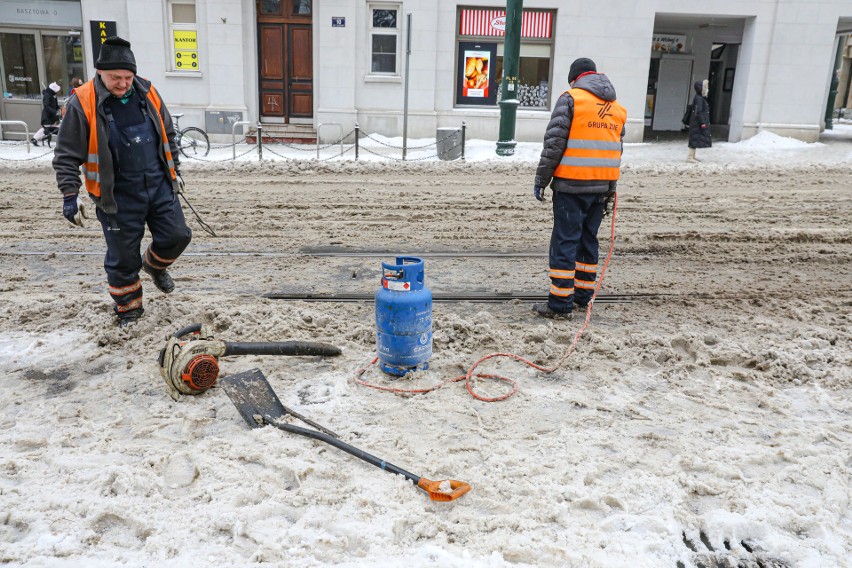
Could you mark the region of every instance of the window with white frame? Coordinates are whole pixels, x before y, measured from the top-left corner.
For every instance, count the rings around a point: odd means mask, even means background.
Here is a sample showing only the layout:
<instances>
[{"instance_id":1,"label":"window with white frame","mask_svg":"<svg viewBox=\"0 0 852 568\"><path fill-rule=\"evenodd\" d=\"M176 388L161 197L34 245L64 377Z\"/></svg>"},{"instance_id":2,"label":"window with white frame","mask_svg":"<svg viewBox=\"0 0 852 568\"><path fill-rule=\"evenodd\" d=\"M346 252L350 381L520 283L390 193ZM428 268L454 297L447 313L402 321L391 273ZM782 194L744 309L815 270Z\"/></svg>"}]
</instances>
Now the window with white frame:
<instances>
[{"instance_id":1,"label":"window with white frame","mask_svg":"<svg viewBox=\"0 0 852 568\"><path fill-rule=\"evenodd\" d=\"M171 69L177 72L200 72L196 10L195 0L167 0L170 30L170 38L172 58Z\"/></svg>"},{"instance_id":2,"label":"window with white frame","mask_svg":"<svg viewBox=\"0 0 852 568\"><path fill-rule=\"evenodd\" d=\"M399 54L401 31L400 4L375 4L369 4L370 42L370 74L377 75L399 75Z\"/></svg>"}]
</instances>

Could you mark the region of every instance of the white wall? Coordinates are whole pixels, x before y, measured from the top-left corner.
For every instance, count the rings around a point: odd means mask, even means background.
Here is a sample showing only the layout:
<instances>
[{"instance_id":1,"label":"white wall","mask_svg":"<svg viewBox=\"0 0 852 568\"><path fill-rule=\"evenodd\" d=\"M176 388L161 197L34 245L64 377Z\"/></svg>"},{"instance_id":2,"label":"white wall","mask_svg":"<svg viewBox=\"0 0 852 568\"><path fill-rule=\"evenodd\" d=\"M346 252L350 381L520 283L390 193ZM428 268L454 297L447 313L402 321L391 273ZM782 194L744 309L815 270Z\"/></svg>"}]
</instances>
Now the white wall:
<instances>
[{"instance_id":1,"label":"white wall","mask_svg":"<svg viewBox=\"0 0 852 568\"><path fill-rule=\"evenodd\" d=\"M614 83L621 103L628 109L628 141L641 141L652 35L657 14L684 14L705 17L738 17L742 40L732 96L731 141L749 137L764 128L806 140L816 140L822 124L834 53L832 47L839 17L852 17L852 3L848 0L617 0L526 0L523 7L555 9L555 48L552 63L551 106L567 87L567 73L573 59L590 56ZM165 0L82 0L85 42L90 46L89 20L116 20L119 34L132 42L140 74L154 81L172 111L185 112L182 125L203 125L204 110L242 110L247 120L257 121L257 44L254 0L196 0L202 74L194 77L169 72L169 38ZM403 124L405 33L400 35L400 76L381 80L369 77L368 0L323 0L314 2L314 123L340 123L347 134L358 121L363 131L401 137ZM456 22L457 6L504 8L504 0L403 0L400 17L404 26L406 13L414 14L413 47L410 61L408 134L410 138L433 138L437 127L459 127L464 120L470 137L498 139L500 109L455 108ZM694 80L708 75L710 47L723 31L688 29L687 33L695 54ZM525 141L541 141L550 110L518 110L515 139ZM346 17L346 27L332 28L331 17ZM329 128L327 136L336 137L338 132Z\"/></svg>"},{"instance_id":2,"label":"white wall","mask_svg":"<svg viewBox=\"0 0 852 568\"><path fill-rule=\"evenodd\" d=\"M254 38L254 20L245 21L242 0L197 0L196 15L201 72L196 74L170 71L172 64L170 47L172 39L168 23L167 5L165 0L82 0L83 31L89 77L93 77L95 73L91 50L90 20L116 21L118 35L130 41L137 64L138 75L152 81L172 113L182 112L181 126L205 126L205 110L242 111L248 117L253 108L256 119L256 84L256 72L251 72L256 60L254 43L247 42L247 32ZM252 1L250 14L253 19L254 5Z\"/></svg>"}]
</instances>

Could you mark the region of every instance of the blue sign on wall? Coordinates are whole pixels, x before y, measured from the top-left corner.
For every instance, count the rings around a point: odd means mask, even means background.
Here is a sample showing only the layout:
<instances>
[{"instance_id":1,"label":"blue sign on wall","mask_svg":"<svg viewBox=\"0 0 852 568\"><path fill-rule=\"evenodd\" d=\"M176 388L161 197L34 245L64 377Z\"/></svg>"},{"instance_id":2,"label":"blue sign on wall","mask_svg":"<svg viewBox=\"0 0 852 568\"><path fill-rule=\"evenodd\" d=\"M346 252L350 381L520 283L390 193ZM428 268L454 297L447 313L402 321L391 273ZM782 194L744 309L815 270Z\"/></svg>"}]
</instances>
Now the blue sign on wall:
<instances>
[{"instance_id":1,"label":"blue sign on wall","mask_svg":"<svg viewBox=\"0 0 852 568\"><path fill-rule=\"evenodd\" d=\"M345 17L332 17L332 27L345 27Z\"/></svg>"}]
</instances>

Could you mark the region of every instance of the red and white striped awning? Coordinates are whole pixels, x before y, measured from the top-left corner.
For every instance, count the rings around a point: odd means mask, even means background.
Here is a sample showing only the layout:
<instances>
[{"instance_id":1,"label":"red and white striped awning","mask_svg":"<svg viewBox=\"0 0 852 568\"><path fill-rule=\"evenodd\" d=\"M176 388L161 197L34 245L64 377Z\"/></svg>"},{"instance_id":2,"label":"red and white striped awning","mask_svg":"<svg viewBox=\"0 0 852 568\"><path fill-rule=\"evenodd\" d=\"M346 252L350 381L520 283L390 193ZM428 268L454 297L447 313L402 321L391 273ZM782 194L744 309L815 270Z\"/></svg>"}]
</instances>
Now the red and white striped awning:
<instances>
[{"instance_id":1,"label":"red and white striped awning","mask_svg":"<svg viewBox=\"0 0 852 568\"><path fill-rule=\"evenodd\" d=\"M505 35L506 10L461 9L459 34L463 36L480 36L501 37ZM552 37L552 12L524 10L522 15L521 38L527 38L546 39Z\"/></svg>"}]
</instances>

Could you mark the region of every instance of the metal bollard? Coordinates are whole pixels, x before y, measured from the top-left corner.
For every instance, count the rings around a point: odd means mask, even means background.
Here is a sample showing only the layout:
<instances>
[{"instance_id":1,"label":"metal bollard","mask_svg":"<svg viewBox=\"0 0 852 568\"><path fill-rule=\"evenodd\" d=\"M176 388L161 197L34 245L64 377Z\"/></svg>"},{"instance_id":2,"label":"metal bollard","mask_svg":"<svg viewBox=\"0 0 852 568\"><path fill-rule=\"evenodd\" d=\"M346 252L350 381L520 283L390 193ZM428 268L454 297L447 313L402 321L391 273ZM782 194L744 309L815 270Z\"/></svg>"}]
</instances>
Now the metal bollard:
<instances>
[{"instance_id":1,"label":"metal bollard","mask_svg":"<svg viewBox=\"0 0 852 568\"><path fill-rule=\"evenodd\" d=\"M262 161L263 155L262 157L263 152L262 131L262 125L259 121L257 124L258 152L259 150L259 161Z\"/></svg>"},{"instance_id":2,"label":"metal bollard","mask_svg":"<svg viewBox=\"0 0 852 568\"><path fill-rule=\"evenodd\" d=\"M355 126L355 159L357 162L359 155L359 141L360 131L358 123L356 121Z\"/></svg>"},{"instance_id":3,"label":"metal bollard","mask_svg":"<svg viewBox=\"0 0 852 568\"><path fill-rule=\"evenodd\" d=\"M461 161L465 162L465 150L466 128L466 124L463 120L461 130Z\"/></svg>"}]
</instances>

